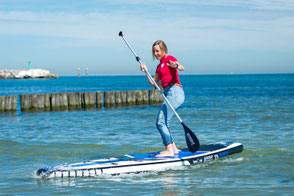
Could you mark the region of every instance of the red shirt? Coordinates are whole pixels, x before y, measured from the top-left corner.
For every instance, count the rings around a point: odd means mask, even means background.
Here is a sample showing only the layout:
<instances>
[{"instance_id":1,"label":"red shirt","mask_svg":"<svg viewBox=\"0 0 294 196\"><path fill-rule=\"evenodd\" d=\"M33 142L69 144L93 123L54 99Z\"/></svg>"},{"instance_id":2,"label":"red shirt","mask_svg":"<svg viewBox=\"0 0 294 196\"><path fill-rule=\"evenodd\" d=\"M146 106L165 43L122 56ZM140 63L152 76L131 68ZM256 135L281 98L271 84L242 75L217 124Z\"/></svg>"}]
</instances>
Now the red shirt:
<instances>
[{"instance_id":1,"label":"red shirt","mask_svg":"<svg viewBox=\"0 0 294 196\"><path fill-rule=\"evenodd\" d=\"M163 88L165 88L170 85L170 84L175 83L181 84L179 80L178 72L176 68L173 68L167 65L167 62L168 64L170 60L172 61L176 61L178 60L174 57L169 55L164 55L164 57L160 60L160 64L157 66L156 73L157 73L160 80L161 80L161 84Z\"/></svg>"}]
</instances>

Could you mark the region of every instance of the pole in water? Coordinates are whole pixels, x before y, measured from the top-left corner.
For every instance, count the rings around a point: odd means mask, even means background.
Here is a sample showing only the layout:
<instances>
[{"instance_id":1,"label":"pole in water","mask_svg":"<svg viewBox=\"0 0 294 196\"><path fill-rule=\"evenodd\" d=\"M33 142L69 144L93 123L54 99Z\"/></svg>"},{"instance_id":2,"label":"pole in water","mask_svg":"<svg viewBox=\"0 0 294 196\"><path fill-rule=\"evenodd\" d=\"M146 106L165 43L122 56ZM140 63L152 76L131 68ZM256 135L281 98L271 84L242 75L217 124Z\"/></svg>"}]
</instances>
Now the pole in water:
<instances>
[{"instance_id":1,"label":"pole in water","mask_svg":"<svg viewBox=\"0 0 294 196\"><path fill-rule=\"evenodd\" d=\"M80 79L80 68L78 68L78 76Z\"/></svg>"},{"instance_id":2,"label":"pole in water","mask_svg":"<svg viewBox=\"0 0 294 196\"><path fill-rule=\"evenodd\" d=\"M88 69L87 67L85 73L87 79L88 76Z\"/></svg>"}]
</instances>

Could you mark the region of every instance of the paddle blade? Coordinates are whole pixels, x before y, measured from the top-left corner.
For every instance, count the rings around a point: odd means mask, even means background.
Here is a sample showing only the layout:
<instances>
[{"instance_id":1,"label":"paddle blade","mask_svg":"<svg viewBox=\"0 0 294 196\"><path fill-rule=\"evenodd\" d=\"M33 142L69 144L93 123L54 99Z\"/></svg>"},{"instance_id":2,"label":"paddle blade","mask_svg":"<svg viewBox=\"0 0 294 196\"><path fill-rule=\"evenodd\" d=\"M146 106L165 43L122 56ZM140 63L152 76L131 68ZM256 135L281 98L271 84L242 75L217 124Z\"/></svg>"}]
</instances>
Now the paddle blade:
<instances>
[{"instance_id":1,"label":"paddle blade","mask_svg":"<svg viewBox=\"0 0 294 196\"><path fill-rule=\"evenodd\" d=\"M184 129L185 133L186 142L189 150L190 151L193 153L197 151L198 151L199 147L200 149L200 144L198 139L194 133L182 122L181 123Z\"/></svg>"}]
</instances>

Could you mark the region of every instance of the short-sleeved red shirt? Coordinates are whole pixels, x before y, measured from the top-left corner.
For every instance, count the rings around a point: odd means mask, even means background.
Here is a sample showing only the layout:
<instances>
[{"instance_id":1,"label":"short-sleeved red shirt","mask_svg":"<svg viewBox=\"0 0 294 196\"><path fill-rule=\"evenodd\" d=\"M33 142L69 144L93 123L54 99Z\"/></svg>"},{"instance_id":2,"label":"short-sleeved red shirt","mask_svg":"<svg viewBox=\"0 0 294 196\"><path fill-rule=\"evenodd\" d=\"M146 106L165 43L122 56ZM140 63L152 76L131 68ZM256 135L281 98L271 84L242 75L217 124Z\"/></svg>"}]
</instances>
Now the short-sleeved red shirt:
<instances>
[{"instance_id":1,"label":"short-sleeved red shirt","mask_svg":"<svg viewBox=\"0 0 294 196\"><path fill-rule=\"evenodd\" d=\"M165 88L170 85L170 84L175 83L181 84L179 80L178 71L176 68L173 68L167 65L167 62L168 64L170 60L172 61L176 61L178 60L174 57L170 55L166 55L160 60L160 64L157 66L156 73L157 73L160 80L161 80L161 84L163 88Z\"/></svg>"}]
</instances>

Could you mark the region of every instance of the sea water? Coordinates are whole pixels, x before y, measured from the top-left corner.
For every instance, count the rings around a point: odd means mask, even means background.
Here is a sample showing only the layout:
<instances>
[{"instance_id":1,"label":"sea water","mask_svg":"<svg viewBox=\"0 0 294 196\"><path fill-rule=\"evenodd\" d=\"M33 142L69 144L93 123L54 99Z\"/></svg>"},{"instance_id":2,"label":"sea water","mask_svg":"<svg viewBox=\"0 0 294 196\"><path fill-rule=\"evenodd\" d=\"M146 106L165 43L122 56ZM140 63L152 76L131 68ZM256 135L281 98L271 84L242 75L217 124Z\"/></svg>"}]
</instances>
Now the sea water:
<instances>
[{"instance_id":1,"label":"sea water","mask_svg":"<svg viewBox=\"0 0 294 196\"><path fill-rule=\"evenodd\" d=\"M149 106L127 107L116 109L103 109L50 112L21 112L18 103L18 111L14 114L0 113L0 194L7 195L148 195L294 195L294 189L294 74L262 74L260 75L181 75L181 81L183 85L186 97L185 104L177 111L185 123L197 136L202 144L224 141L242 142L244 146L244 152L208 163L178 168L171 170L140 174L127 175L112 177L108 176L85 178L47 179L39 179L34 176L38 168L95 159L163 150L161 138L155 126L155 119L159 106ZM87 78L69 77L61 77L57 79L23 80L0 80L0 96L11 95L64 92L85 92L151 89L145 76L91 76ZM186 148L183 128L175 116L170 126L177 145L181 148Z\"/></svg>"}]
</instances>

